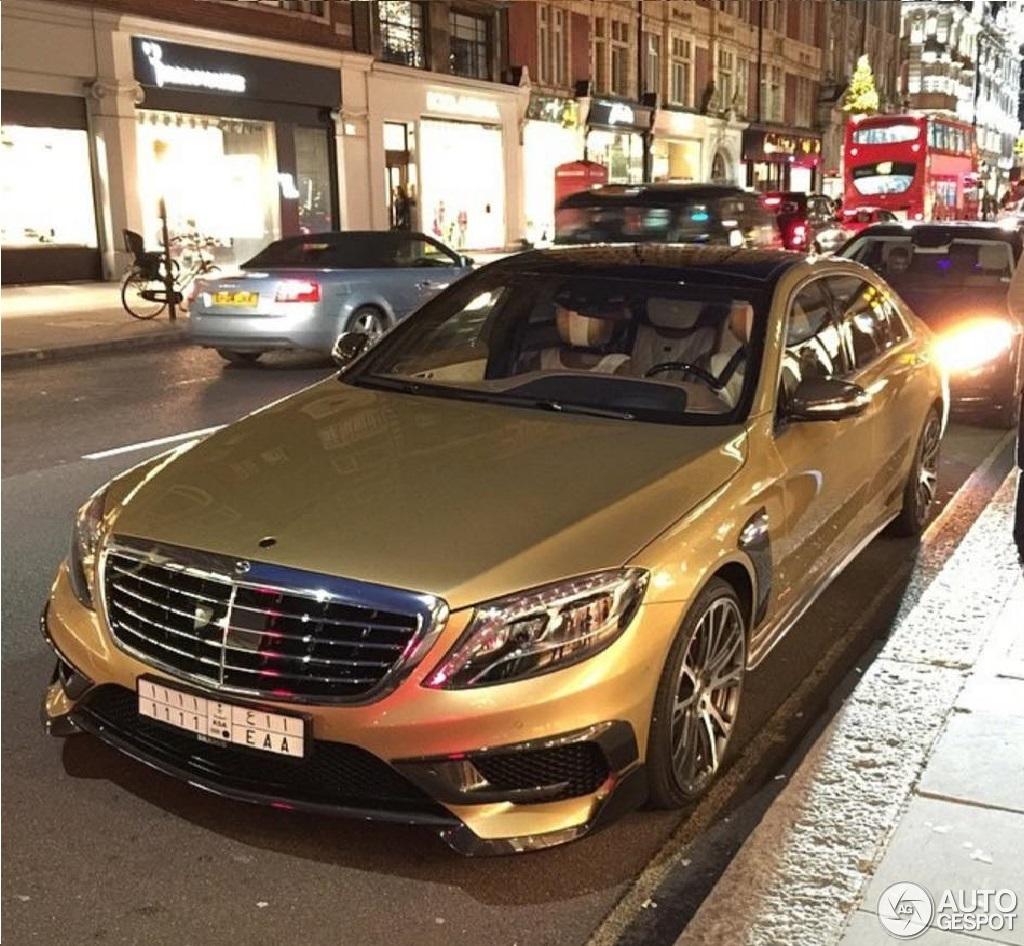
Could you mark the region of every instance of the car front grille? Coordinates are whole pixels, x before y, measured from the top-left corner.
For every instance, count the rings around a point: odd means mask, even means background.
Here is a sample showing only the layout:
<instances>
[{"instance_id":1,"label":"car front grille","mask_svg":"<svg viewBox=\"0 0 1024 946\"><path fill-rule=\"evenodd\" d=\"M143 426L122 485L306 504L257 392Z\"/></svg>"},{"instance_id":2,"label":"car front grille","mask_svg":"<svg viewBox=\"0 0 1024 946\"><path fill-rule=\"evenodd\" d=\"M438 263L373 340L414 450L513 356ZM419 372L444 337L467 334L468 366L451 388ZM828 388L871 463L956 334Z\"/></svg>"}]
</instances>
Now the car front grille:
<instances>
[{"instance_id":1,"label":"car front grille","mask_svg":"<svg viewBox=\"0 0 1024 946\"><path fill-rule=\"evenodd\" d=\"M449 813L384 761L357 746L320 740L313 741L308 757L299 761L235 746L224 747L198 740L194 735L138 714L136 693L110 683L96 688L74 709L73 718L83 728L133 754L181 776L195 778L205 784L260 801L285 801L300 806L321 806L362 810L395 816L408 815L410 820L453 820Z\"/></svg>"},{"instance_id":2,"label":"car front grille","mask_svg":"<svg viewBox=\"0 0 1024 946\"><path fill-rule=\"evenodd\" d=\"M484 753L470 756L472 763L486 778L490 787L496 790L520 790L565 784L556 794L543 796L545 801L576 797L590 794L597 790L610 774L609 766L600 748L595 742L587 741L548 748L506 753Z\"/></svg>"},{"instance_id":3,"label":"car front grille","mask_svg":"<svg viewBox=\"0 0 1024 946\"><path fill-rule=\"evenodd\" d=\"M423 597L257 563L246 563L245 580L232 576L232 562L219 562L206 555L202 569L167 555L153 556L114 547L106 553L104 568L105 607L111 632L120 646L154 666L221 691L303 702L338 702L366 700L383 691L429 631L434 616ZM363 599L384 596L385 604ZM332 589L332 583L345 585L339 593Z\"/></svg>"}]
</instances>

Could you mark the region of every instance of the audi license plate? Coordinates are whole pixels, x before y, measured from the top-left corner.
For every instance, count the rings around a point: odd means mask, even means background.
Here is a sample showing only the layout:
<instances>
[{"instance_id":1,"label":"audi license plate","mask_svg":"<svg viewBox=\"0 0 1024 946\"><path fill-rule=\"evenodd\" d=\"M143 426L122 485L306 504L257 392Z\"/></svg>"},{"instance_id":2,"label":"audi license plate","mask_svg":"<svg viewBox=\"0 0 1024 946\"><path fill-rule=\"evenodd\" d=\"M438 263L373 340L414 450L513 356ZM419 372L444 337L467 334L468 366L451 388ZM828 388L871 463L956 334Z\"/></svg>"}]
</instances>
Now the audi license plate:
<instances>
[{"instance_id":1,"label":"audi license plate","mask_svg":"<svg viewBox=\"0 0 1024 946\"><path fill-rule=\"evenodd\" d=\"M172 726L191 732L203 741L237 745L260 751L300 758L305 755L306 720L302 717L266 711L219 701L176 689L150 679L139 678L137 682L138 712L142 715Z\"/></svg>"},{"instance_id":2,"label":"audi license plate","mask_svg":"<svg viewBox=\"0 0 1024 946\"><path fill-rule=\"evenodd\" d=\"M249 307L256 306L259 300L259 294L254 292L240 291L219 291L214 293L213 300L215 305L222 306Z\"/></svg>"}]
</instances>

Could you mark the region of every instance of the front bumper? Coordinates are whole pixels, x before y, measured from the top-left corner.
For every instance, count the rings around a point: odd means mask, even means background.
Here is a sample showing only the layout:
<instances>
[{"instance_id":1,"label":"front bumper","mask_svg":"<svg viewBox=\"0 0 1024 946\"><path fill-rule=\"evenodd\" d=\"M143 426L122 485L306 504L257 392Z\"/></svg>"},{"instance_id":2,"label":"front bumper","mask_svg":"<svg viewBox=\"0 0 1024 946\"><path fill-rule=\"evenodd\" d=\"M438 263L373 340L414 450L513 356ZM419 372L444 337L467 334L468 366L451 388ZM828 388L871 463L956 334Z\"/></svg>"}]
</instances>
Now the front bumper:
<instances>
[{"instance_id":1,"label":"front bumper","mask_svg":"<svg viewBox=\"0 0 1024 946\"><path fill-rule=\"evenodd\" d=\"M663 605L643 610L617 645L585 662L547 676L475 691L434 691L418 685L461 628L453 626L408 680L386 697L368 705L301 706L312 718L313 751L302 762L201 742L191 735L137 715L134 683L141 674L153 675L153 668L114 647L101 616L81 606L71 594L63 567L43 616L43 632L58 655L58 669L44 696L42 717L47 730L56 736L88 731L125 754L164 773L224 797L286 809L424 825L436 829L453 848L467 854L509 853L546 847L580 837L642 802L647 791L642 761L656 681L676 620ZM630 637L643 642L632 660L614 651ZM666 626L662 645L655 647L654 623ZM295 705L261 703L284 712L296 712ZM169 685L188 690L189 685L166 674Z\"/></svg>"},{"instance_id":2,"label":"front bumper","mask_svg":"<svg viewBox=\"0 0 1024 946\"><path fill-rule=\"evenodd\" d=\"M1020 395L1019 370L1016 360L1007 355L972 370L958 372L950 375L951 408L957 412L968 413L975 411L985 411L1012 403Z\"/></svg>"}]
</instances>

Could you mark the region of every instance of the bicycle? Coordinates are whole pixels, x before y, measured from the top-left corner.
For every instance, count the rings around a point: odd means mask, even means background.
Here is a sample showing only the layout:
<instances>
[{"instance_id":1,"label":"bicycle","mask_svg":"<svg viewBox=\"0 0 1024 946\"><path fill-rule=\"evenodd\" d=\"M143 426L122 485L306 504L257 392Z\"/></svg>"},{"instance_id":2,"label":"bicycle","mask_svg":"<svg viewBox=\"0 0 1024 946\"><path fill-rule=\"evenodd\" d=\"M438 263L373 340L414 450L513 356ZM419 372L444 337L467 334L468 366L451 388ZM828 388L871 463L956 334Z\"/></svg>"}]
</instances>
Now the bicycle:
<instances>
[{"instance_id":1,"label":"bicycle","mask_svg":"<svg viewBox=\"0 0 1024 946\"><path fill-rule=\"evenodd\" d=\"M147 320L155 318L168 306L167 259L163 253L146 250L142 236L135 231L123 230L124 249L133 256L133 262L122 279L121 300L124 308L134 319ZM219 271L219 267L213 262L209 252L216 244L215 240L193 231L171 238L171 243L180 246L184 271L178 259L170 259L171 279L177 302L187 309L186 290L197 277Z\"/></svg>"}]
</instances>

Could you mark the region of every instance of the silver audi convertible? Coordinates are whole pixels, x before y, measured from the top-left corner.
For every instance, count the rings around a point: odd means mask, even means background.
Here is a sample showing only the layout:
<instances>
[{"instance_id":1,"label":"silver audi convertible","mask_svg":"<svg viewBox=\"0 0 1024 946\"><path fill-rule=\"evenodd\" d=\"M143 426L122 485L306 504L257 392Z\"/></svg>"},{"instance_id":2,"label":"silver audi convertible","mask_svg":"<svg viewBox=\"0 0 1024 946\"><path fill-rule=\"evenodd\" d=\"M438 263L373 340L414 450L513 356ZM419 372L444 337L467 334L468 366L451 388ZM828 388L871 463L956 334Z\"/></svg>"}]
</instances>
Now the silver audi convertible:
<instances>
[{"instance_id":1,"label":"silver audi convertible","mask_svg":"<svg viewBox=\"0 0 1024 946\"><path fill-rule=\"evenodd\" d=\"M330 354L337 337L345 331L360 331L373 342L437 293L469 272L474 262L427 235L409 232L348 231L301 235L275 241L243 265L237 275L198 280L190 307L189 335L195 344L215 348L226 361L236 363L255 362L265 351L301 348Z\"/></svg>"}]
</instances>

